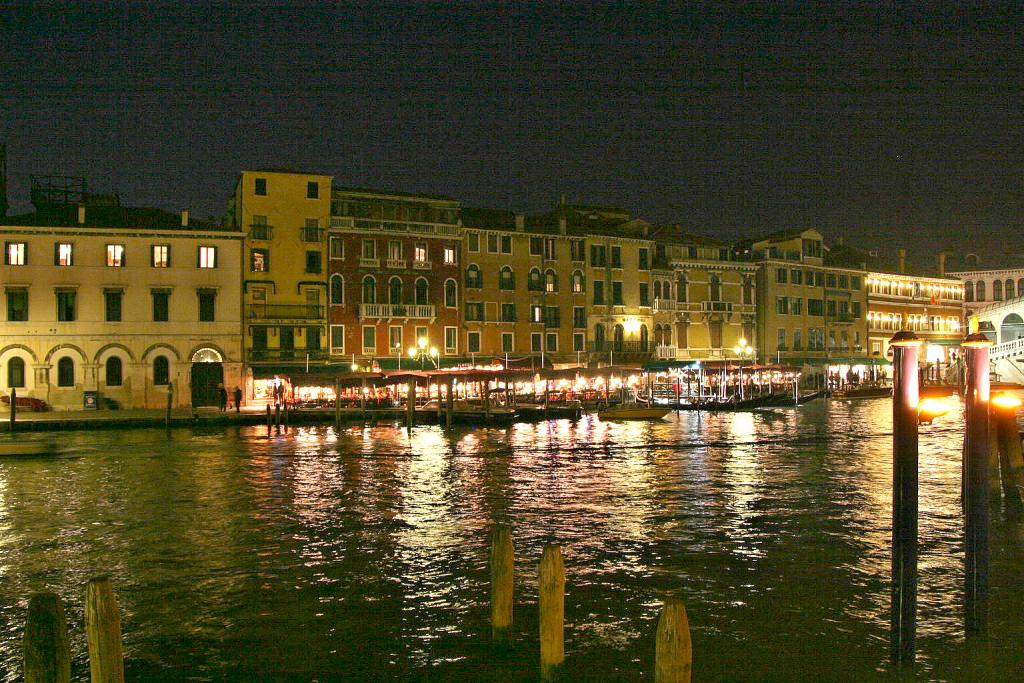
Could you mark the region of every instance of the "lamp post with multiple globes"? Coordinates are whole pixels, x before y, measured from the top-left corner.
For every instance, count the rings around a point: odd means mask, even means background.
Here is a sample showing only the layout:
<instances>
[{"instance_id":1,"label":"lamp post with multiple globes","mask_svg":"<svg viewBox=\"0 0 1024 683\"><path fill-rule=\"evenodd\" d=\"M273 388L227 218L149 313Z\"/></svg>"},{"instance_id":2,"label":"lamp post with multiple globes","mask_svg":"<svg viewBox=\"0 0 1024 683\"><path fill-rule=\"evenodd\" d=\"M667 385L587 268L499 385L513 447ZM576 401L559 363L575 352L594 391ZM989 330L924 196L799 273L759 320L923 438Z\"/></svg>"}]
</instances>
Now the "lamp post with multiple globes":
<instances>
[{"instance_id":1,"label":"lamp post with multiple globes","mask_svg":"<svg viewBox=\"0 0 1024 683\"><path fill-rule=\"evenodd\" d=\"M744 383L743 370L744 360L748 357L753 357L754 349L745 339L741 339L738 344L733 350L740 360L739 365L739 376L740 400L744 400Z\"/></svg>"}]
</instances>

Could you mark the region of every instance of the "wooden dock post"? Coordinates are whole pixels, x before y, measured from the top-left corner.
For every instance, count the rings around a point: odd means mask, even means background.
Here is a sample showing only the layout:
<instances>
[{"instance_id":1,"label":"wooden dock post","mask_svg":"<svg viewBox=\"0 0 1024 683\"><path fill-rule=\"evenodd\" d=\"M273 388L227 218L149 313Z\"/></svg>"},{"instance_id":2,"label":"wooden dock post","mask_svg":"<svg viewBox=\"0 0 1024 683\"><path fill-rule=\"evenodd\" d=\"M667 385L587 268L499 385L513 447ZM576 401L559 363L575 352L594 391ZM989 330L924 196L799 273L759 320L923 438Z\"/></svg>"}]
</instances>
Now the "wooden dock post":
<instances>
[{"instance_id":1,"label":"wooden dock post","mask_svg":"<svg viewBox=\"0 0 1024 683\"><path fill-rule=\"evenodd\" d=\"M436 382L435 381L437 396L437 400L436 419L439 426L442 424L443 417L442 384L439 378L435 378Z\"/></svg>"},{"instance_id":2,"label":"wooden dock post","mask_svg":"<svg viewBox=\"0 0 1024 683\"><path fill-rule=\"evenodd\" d=\"M173 383L168 381L167 388L167 396L165 418L165 427L170 430L171 420L171 415L173 399Z\"/></svg>"},{"instance_id":3,"label":"wooden dock post","mask_svg":"<svg viewBox=\"0 0 1024 683\"><path fill-rule=\"evenodd\" d=\"M92 683L123 683L124 679L120 617L117 600L108 577L96 577L88 582L86 593L85 618Z\"/></svg>"},{"instance_id":4,"label":"wooden dock post","mask_svg":"<svg viewBox=\"0 0 1024 683\"><path fill-rule=\"evenodd\" d=\"M341 384L340 379L335 379L335 395L334 414L335 426L340 425L341 415L341 401L340 397L341 391Z\"/></svg>"},{"instance_id":5,"label":"wooden dock post","mask_svg":"<svg viewBox=\"0 0 1024 683\"><path fill-rule=\"evenodd\" d=\"M281 423L281 404L276 402L275 403L275 408L274 412L275 418L275 425L279 434L280 431Z\"/></svg>"},{"instance_id":6,"label":"wooden dock post","mask_svg":"<svg viewBox=\"0 0 1024 683\"><path fill-rule=\"evenodd\" d=\"M995 425L999 448L999 467L1002 490L1008 504L1014 505L1019 507L1024 500L1024 455L1019 431L1016 420L1016 405L1001 405L993 400L992 405L992 419Z\"/></svg>"},{"instance_id":7,"label":"wooden dock post","mask_svg":"<svg viewBox=\"0 0 1024 683\"><path fill-rule=\"evenodd\" d=\"M69 683L71 658L67 626L62 603L56 594L47 592L34 594L29 601L27 618L23 641L24 661L24 683Z\"/></svg>"},{"instance_id":8,"label":"wooden dock post","mask_svg":"<svg viewBox=\"0 0 1024 683\"><path fill-rule=\"evenodd\" d=\"M448 378L446 396L446 428L451 429L453 421L454 403L454 378Z\"/></svg>"},{"instance_id":9,"label":"wooden dock post","mask_svg":"<svg viewBox=\"0 0 1024 683\"><path fill-rule=\"evenodd\" d=\"M407 429L411 430L414 424L415 418L416 396L416 377L411 377L408 385L407 398Z\"/></svg>"},{"instance_id":10,"label":"wooden dock post","mask_svg":"<svg viewBox=\"0 0 1024 683\"><path fill-rule=\"evenodd\" d=\"M554 681L558 678L564 659L564 589L565 579L564 566L560 546L548 544L544 549L538 572L539 580L539 625L541 681Z\"/></svg>"},{"instance_id":11,"label":"wooden dock post","mask_svg":"<svg viewBox=\"0 0 1024 683\"><path fill-rule=\"evenodd\" d=\"M16 388L11 388L10 403L9 430L12 434L15 430L15 428L17 409L17 393Z\"/></svg>"},{"instance_id":12,"label":"wooden dock post","mask_svg":"<svg viewBox=\"0 0 1024 683\"><path fill-rule=\"evenodd\" d=\"M509 645L513 611L514 571L514 552L510 527L504 525L494 527L492 534L490 554L491 588L491 610L492 642L503 647Z\"/></svg>"},{"instance_id":13,"label":"wooden dock post","mask_svg":"<svg viewBox=\"0 0 1024 683\"><path fill-rule=\"evenodd\" d=\"M366 410L366 401L367 391L368 387L366 377L362 378L360 394L360 402L361 416L364 423L365 423L367 417Z\"/></svg>"},{"instance_id":14,"label":"wooden dock post","mask_svg":"<svg viewBox=\"0 0 1024 683\"><path fill-rule=\"evenodd\" d=\"M268 431L268 436L272 428L272 413L270 405L269 406L269 402L266 407L266 420Z\"/></svg>"},{"instance_id":15,"label":"wooden dock post","mask_svg":"<svg viewBox=\"0 0 1024 683\"><path fill-rule=\"evenodd\" d=\"M685 607L680 599L668 599L661 610L656 633L655 683L690 683L692 672L692 641Z\"/></svg>"},{"instance_id":16,"label":"wooden dock post","mask_svg":"<svg viewBox=\"0 0 1024 683\"><path fill-rule=\"evenodd\" d=\"M966 336L961 345L964 350L967 371L965 401L964 486L963 506L965 514L965 631L968 636L983 634L987 628L988 605L989 533L989 432L990 388L988 355L992 343L982 332Z\"/></svg>"},{"instance_id":17,"label":"wooden dock post","mask_svg":"<svg viewBox=\"0 0 1024 683\"><path fill-rule=\"evenodd\" d=\"M485 423L490 423L491 418L490 403L490 379L483 381L483 394L482 399L485 419Z\"/></svg>"}]
</instances>

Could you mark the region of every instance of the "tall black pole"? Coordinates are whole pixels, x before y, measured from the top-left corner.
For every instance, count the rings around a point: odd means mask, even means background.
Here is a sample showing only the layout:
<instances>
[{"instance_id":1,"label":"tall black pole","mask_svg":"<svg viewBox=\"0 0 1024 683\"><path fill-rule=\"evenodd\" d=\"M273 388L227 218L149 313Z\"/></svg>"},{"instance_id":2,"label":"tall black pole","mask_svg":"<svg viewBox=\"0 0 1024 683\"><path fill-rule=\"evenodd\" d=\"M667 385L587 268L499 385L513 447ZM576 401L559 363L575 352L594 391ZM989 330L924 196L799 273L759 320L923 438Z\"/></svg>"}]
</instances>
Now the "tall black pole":
<instances>
[{"instance_id":1,"label":"tall black pole","mask_svg":"<svg viewBox=\"0 0 1024 683\"><path fill-rule=\"evenodd\" d=\"M965 338L962 344L965 353L966 369L965 411L966 429L963 466L964 474L963 504L965 520L965 631L968 636L985 633L987 625L989 545L989 410L990 388L988 355L991 341L981 333L974 333Z\"/></svg>"},{"instance_id":2,"label":"tall black pole","mask_svg":"<svg viewBox=\"0 0 1024 683\"><path fill-rule=\"evenodd\" d=\"M899 665L912 663L915 656L917 584L918 493L918 404L919 400L918 349L920 342L912 332L903 331L896 334L890 342L893 352L894 377L893 408L893 508L891 614L891 660Z\"/></svg>"}]
</instances>

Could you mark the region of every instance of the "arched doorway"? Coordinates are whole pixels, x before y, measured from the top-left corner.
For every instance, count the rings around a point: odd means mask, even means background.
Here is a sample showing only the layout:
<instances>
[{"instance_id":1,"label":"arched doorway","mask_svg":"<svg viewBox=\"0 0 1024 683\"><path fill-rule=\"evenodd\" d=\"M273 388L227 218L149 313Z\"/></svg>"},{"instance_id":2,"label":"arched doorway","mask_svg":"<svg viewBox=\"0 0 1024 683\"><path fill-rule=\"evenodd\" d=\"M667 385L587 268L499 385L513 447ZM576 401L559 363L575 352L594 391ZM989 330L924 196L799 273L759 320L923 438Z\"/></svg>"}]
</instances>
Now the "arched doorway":
<instances>
[{"instance_id":1,"label":"arched doorway","mask_svg":"<svg viewBox=\"0 0 1024 683\"><path fill-rule=\"evenodd\" d=\"M219 388L223 386L224 378L223 359L220 353L214 349L207 347L197 350L193 355L191 361L190 379L192 403L193 407L219 405Z\"/></svg>"},{"instance_id":2,"label":"arched doorway","mask_svg":"<svg viewBox=\"0 0 1024 683\"><path fill-rule=\"evenodd\" d=\"M617 352L622 352L624 344L624 326L621 324L616 324L613 329L613 349Z\"/></svg>"}]
</instances>

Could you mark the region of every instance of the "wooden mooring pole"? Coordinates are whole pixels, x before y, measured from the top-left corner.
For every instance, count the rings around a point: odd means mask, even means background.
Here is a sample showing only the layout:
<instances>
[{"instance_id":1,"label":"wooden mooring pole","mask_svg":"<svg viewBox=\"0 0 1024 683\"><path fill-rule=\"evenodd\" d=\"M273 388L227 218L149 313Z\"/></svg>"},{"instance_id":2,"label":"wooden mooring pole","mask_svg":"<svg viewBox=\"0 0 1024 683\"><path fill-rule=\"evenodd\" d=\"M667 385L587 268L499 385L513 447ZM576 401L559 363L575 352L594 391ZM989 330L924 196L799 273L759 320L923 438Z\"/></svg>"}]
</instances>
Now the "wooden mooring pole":
<instances>
[{"instance_id":1,"label":"wooden mooring pole","mask_svg":"<svg viewBox=\"0 0 1024 683\"><path fill-rule=\"evenodd\" d=\"M965 416L966 428L963 469L964 475L965 547L965 631L968 636L983 634L986 630L988 618L989 528L989 416L990 388L988 355L992 343L984 334L974 333L966 337L961 345L964 350L966 370Z\"/></svg>"},{"instance_id":2,"label":"wooden mooring pole","mask_svg":"<svg viewBox=\"0 0 1024 683\"><path fill-rule=\"evenodd\" d=\"M123 683L124 679L121 630L118 604L108 577L99 577L89 580L86 592L85 619L91 676L92 683Z\"/></svg>"},{"instance_id":3,"label":"wooden mooring pole","mask_svg":"<svg viewBox=\"0 0 1024 683\"><path fill-rule=\"evenodd\" d=\"M659 618L656 635L655 666L655 683L690 683L692 672L692 644L687 615L684 604L679 599L670 599L664 604Z\"/></svg>"},{"instance_id":4,"label":"wooden mooring pole","mask_svg":"<svg viewBox=\"0 0 1024 683\"><path fill-rule=\"evenodd\" d=\"M918 348L920 341L912 332L904 331L896 334L890 342L893 352L893 506L890 656L895 664L910 664L915 658L917 583L918 501L918 410L919 396L918 371Z\"/></svg>"},{"instance_id":5,"label":"wooden mooring pole","mask_svg":"<svg viewBox=\"0 0 1024 683\"><path fill-rule=\"evenodd\" d=\"M71 658L68 631L62 603L57 595L50 593L37 593L30 598L23 641L24 659L24 683L69 683Z\"/></svg>"},{"instance_id":6,"label":"wooden mooring pole","mask_svg":"<svg viewBox=\"0 0 1024 683\"><path fill-rule=\"evenodd\" d=\"M538 572L539 580L539 618L540 656L541 681L554 681L558 679L564 659L564 591L565 577L564 566L560 546L556 545L547 545L544 549Z\"/></svg>"},{"instance_id":7,"label":"wooden mooring pole","mask_svg":"<svg viewBox=\"0 0 1024 683\"><path fill-rule=\"evenodd\" d=\"M490 552L491 588L491 623L492 643L501 646L507 646L510 642L510 634L513 612L514 562L514 553L511 532L509 526L501 525L493 529Z\"/></svg>"},{"instance_id":8,"label":"wooden mooring pole","mask_svg":"<svg viewBox=\"0 0 1024 683\"><path fill-rule=\"evenodd\" d=\"M15 430L17 407L17 393L16 388L11 388L10 403L9 430L12 434Z\"/></svg>"},{"instance_id":9,"label":"wooden mooring pole","mask_svg":"<svg viewBox=\"0 0 1024 683\"><path fill-rule=\"evenodd\" d=\"M167 390L167 396L165 418L165 428L170 430L171 420L171 415L173 400L173 383L168 381Z\"/></svg>"},{"instance_id":10,"label":"wooden mooring pole","mask_svg":"<svg viewBox=\"0 0 1024 683\"><path fill-rule=\"evenodd\" d=\"M341 384L340 379L335 379L335 393L334 416L335 426L340 425L341 415Z\"/></svg>"},{"instance_id":11,"label":"wooden mooring pole","mask_svg":"<svg viewBox=\"0 0 1024 683\"><path fill-rule=\"evenodd\" d=\"M416 378L412 377L409 381L407 395L407 416L406 420L407 424L407 429L411 430L414 424L415 418L416 396Z\"/></svg>"},{"instance_id":12,"label":"wooden mooring pole","mask_svg":"<svg viewBox=\"0 0 1024 683\"><path fill-rule=\"evenodd\" d=\"M999 479L1007 504L1020 508L1024 494L1024 455L1015 413L1020 403L1016 400L1001 402L997 400L992 401L991 419L994 425L998 442L999 458ZM995 472L990 475L996 480Z\"/></svg>"},{"instance_id":13,"label":"wooden mooring pole","mask_svg":"<svg viewBox=\"0 0 1024 683\"><path fill-rule=\"evenodd\" d=\"M448 378L446 396L446 410L445 423L447 429L451 429L453 421L454 401L454 378Z\"/></svg>"}]
</instances>

